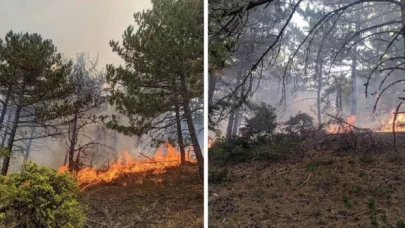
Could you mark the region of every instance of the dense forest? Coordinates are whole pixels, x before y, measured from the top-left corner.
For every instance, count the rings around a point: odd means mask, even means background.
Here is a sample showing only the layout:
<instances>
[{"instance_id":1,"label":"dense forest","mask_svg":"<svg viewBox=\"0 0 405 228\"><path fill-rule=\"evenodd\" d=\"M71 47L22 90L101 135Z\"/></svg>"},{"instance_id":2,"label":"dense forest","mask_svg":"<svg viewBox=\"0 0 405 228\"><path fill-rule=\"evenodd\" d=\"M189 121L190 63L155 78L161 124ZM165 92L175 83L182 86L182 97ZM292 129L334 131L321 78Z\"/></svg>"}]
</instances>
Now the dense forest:
<instances>
[{"instance_id":1,"label":"dense forest","mask_svg":"<svg viewBox=\"0 0 405 228\"><path fill-rule=\"evenodd\" d=\"M210 161L209 224L215 226L263 226L267 225L301 227L404 227L403 206L405 196L403 192L404 120L403 94L405 50L405 1L377 0L343 0L339 1L319 0L314 1L296 0L281 1L275 0L233 1L209 0L209 86L208 90L210 141L209 157Z\"/></svg>"},{"instance_id":2,"label":"dense forest","mask_svg":"<svg viewBox=\"0 0 405 228\"><path fill-rule=\"evenodd\" d=\"M0 42L0 138L1 142L0 159L2 166L0 182L0 227L118 227L151 226L160 227L197 226L202 224L203 194L202 187L204 164L201 141L203 128L203 2L199 0L153 0L152 8L133 14L134 24L127 27L119 41L111 40L109 44L112 52L122 60L123 65L111 64L100 66L98 58L82 51L73 60L60 53L52 40L37 33L9 31ZM187 201L171 200L164 195L191 198ZM130 144L131 151L120 151L121 144ZM192 220L181 215L184 210L188 210ZM166 211L156 205L165 205ZM46 166L41 167L34 163L41 163ZM105 192L109 192L109 198L105 198Z\"/></svg>"}]
</instances>

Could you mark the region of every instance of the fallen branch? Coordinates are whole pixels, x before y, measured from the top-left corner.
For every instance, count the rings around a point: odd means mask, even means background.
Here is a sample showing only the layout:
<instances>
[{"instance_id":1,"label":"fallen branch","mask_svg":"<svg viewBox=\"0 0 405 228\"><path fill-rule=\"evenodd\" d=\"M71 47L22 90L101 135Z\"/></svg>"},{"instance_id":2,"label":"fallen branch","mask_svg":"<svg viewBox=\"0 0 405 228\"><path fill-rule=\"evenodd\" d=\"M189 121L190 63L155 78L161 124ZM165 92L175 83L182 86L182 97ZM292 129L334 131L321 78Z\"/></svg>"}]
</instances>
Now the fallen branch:
<instances>
[{"instance_id":1,"label":"fallen branch","mask_svg":"<svg viewBox=\"0 0 405 228\"><path fill-rule=\"evenodd\" d=\"M377 187L378 187L387 182L390 180L391 180L398 177L399 176L405 173L405 170L397 174L392 177L385 180L376 186Z\"/></svg>"},{"instance_id":2,"label":"fallen branch","mask_svg":"<svg viewBox=\"0 0 405 228\"><path fill-rule=\"evenodd\" d=\"M276 176L289 173L295 172L303 170L306 170L304 169L297 169L299 170L294 170L286 171L275 174Z\"/></svg>"},{"instance_id":3,"label":"fallen branch","mask_svg":"<svg viewBox=\"0 0 405 228\"><path fill-rule=\"evenodd\" d=\"M288 199L298 202L309 202L309 200L307 199L297 199L286 196L283 196L287 199Z\"/></svg>"},{"instance_id":4,"label":"fallen branch","mask_svg":"<svg viewBox=\"0 0 405 228\"><path fill-rule=\"evenodd\" d=\"M362 131L371 132L369 133L373 132L371 130L367 128L363 128L357 127L352 124L351 124L344 120L339 117L333 116L327 113L326 114L326 115L339 121L340 122L348 125L354 129Z\"/></svg>"},{"instance_id":5,"label":"fallen branch","mask_svg":"<svg viewBox=\"0 0 405 228\"><path fill-rule=\"evenodd\" d=\"M359 216L365 214L367 214L374 211L374 210L368 210L366 211L362 211L364 212L356 213L348 216L351 216L349 217L355 216ZM381 208L379 208L375 210L376 212L380 212L384 210Z\"/></svg>"},{"instance_id":6,"label":"fallen branch","mask_svg":"<svg viewBox=\"0 0 405 228\"><path fill-rule=\"evenodd\" d=\"M106 227L110 227L109 226L103 223L97 222L99 221L92 220L88 218L86 220L90 222L95 223L102 226Z\"/></svg>"},{"instance_id":7,"label":"fallen branch","mask_svg":"<svg viewBox=\"0 0 405 228\"><path fill-rule=\"evenodd\" d=\"M297 187L300 188L306 184L309 180L311 178L312 174L311 173L305 182L304 182L299 186Z\"/></svg>"},{"instance_id":8,"label":"fallen branch","mask_svg":"<svg viewBox=\"0 0 405 228\"><path fill-rule=\"evenodd\" d=\"M402 102L400 102L396 109L395 114L394 112L394 117L392 125L393 139L394 150L397 156L399 155L397 148L396 139L396 132L395 130L396 126L396 122L400 106L402 105Z\"/></svg>"}]
</instances>

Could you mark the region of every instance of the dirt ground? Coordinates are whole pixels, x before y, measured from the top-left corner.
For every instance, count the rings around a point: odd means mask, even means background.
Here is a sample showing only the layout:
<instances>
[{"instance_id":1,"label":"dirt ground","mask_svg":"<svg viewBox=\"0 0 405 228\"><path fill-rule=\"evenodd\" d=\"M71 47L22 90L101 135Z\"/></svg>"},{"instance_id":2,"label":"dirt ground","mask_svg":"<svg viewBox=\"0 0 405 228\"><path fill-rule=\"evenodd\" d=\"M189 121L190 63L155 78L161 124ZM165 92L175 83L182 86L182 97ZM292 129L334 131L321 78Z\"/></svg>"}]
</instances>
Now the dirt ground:
<instances>
[{"instance_id":1,"label":"dirt ground","mask_svg":"<svg viewBox=\"0 0 405 228\"><path fill-rule=\"evenodd\" d=\"M85 227L108 227L112 228L147 227L203 227L203 184L198 178L196 165L183 167L169 168L165 174L162 174L157 177L150 172L146 176L136 175L131 175L123 177L113 183L107 184L102 184L86 188L82 193L81 200L85 202L88 206L87 219ZM156 183L157 178L162 178L162 183ZM143 180L142 184L138 183L141 176Z\"/></svg>"},{"instance_id":2,"label":"dirt ground","mask_svg":"<svg viewBox=\"0 0 405 228\"><path fill-rule=\"evenodd\" d=\"M256 162L242 163L228 166L226 180L218 184L210 184L209 191L209 227L353 227L405 227L405 202L405 164L387 154L353 153L338 153L310 151L298 159L279 162ZM219 170L225 167L215 167Z\"/></svg>"}]
</instances>

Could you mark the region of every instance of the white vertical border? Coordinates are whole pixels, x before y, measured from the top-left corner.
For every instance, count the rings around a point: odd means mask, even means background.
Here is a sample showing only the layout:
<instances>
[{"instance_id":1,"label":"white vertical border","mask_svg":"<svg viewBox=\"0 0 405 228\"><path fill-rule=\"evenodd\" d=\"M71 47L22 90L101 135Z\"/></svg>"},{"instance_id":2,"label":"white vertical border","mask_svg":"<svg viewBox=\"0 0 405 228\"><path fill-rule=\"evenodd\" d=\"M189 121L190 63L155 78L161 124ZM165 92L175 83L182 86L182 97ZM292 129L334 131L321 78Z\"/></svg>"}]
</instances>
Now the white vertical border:
<instances>
[{"instance_id":1,"label":"white vertical border","mask_svg":"<svg viewBox=\"0 0 405 228\"><path fill-rule=\"evenodd\" d=\"M208 0L204 0L204 227L208 228Z\"/></svg>"}]
</instances>

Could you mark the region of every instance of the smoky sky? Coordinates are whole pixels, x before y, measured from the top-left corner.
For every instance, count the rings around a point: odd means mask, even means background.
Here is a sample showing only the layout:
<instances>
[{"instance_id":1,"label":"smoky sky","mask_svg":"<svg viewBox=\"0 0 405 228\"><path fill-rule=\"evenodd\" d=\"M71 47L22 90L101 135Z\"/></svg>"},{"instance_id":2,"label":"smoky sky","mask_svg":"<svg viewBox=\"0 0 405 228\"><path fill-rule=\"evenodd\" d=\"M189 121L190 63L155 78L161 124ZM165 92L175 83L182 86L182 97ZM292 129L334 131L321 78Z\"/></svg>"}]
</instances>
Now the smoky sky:
<instances>
[{"instance_id":1,"label":"smoky sky","mask_svg":"<svg viewBox=\"0 0 405 228\"><path fill-rule=\"evenodd\" d=\"M83 52L88 52L93 57L99 56L99 68L104 68L107 63L122 64L122 60L112 51L109 45L109 40L121 41L124 30L130 25L135 25L133 14L152 7L151 0L68 0L64 1L46 0L0 0L0 38L4 40L6 33L11 30L15 32L20 32L39 33L43 38L52 39L58 50L58 52L63 53L65 57L75 59L76 53Z\"/></svg>"}]
</instances>

